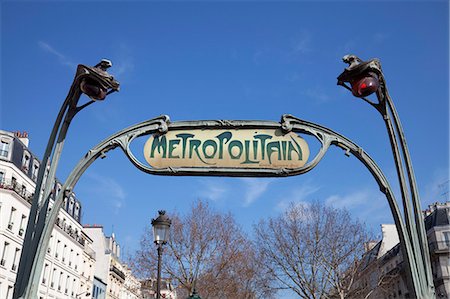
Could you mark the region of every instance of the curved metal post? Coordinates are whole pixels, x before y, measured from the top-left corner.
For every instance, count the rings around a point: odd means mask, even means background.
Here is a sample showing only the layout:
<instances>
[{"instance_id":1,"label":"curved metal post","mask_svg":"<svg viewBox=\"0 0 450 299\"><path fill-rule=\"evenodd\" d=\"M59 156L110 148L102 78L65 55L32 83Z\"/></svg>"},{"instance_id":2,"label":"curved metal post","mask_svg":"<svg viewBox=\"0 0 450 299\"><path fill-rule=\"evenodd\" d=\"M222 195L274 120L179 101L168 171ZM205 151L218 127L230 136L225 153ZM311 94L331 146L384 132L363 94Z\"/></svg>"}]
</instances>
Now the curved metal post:
<instances>
[{"instance_id":1,"label":"curved metal post","mask_svg":"<svg viewBox=\"0 0 450 299\"><path fill-rule=\"evenodd\" d=\"M366 62L353 55L346 55L343 60L350 65L338 78L338 84L350 90L352 89L344 83L356 84L363 78L376 78L379 83L376 92L378 102L373 102L360 95L362 99L372 105L383 117L388 134L399 181L407 229L410 235L419 281L419 291L416 296L419 298L430 298L435 296L428 244L416 181L406 140L397 111L392 100L389 95L379 59L373 59ZM406 182L405 175L405 171L408 178L409 187ZM406 166L406 170L403 164L403 160Z\"/></svg>"},{"instance_id":2,"label":"curved metal post","mask_svg":"<svg viewBox=\"0 0 450 299\"><path fill-rule=\"evenodd\" d=\"M40 240L36 257L31 274L32 280L35 285L28 298L35 298L37 288L44 261L45 254L54 224L65 197L69 196L81 176L96 159L105 157L107 152L118 147L122 149L130 161L138 168L148 173L159 175L197 175L274 177L293 176L308 172L317 166L323 156L331 145L344 149L346 153L355 155L369 171L377 182L380 189L387 199L398 230L402 252L404 253L409 282L411 282L411 291L414 295L418 293L418 276L409 234L406 228L393 193L386 178L381 170L366 152L349 139L329 129L316 124L304 121L286 114L282 119L282 123L254 121L229 121L225 123L221 121L206 121L169 123L168 116L162 116L136 125L123 130L111 136L89 151L72 171L57 197L46 221L42 236ZM130 143L137 137L178 128L197 128L195 127L212 128L225 128L236 127L243 128L247 127L252 128L259 127L280 129L314 136L322 143L322 147L316 157L304 167L296 169L249 169L245 170L200 168L152 169L138 162L130 150Z\"/></svg>"},{"instance_id":3,"label":"curved metal post","mask_svg":"<svg viewBox=\"0 0 450 299\"><path fill-rule=\"evenodd\" d=\"M95 67L89 67L82 65L78 65L76 74L67 96L61 107L56 120L54 124L38 174L37 181L29 216L23 246L19 263L18 273L14 290L13 298L26 297L30 290L32 283L30 283L30 276L26 274L31 272L47 215L50 198L55 180L56 171L63 149L66 136L71 122L74 116L80 111L94 102L93 99L82 106L77 106L82 93L81 86L83 80L92 80L101 88L105 90L117 91L119 86L118 82L106 72L106 68L100 63ZM47 169L47 164L49 165L47 176L45 177ZM48 161L51 156L51 162L48 164Z\"/></svg>"}]
</instances>

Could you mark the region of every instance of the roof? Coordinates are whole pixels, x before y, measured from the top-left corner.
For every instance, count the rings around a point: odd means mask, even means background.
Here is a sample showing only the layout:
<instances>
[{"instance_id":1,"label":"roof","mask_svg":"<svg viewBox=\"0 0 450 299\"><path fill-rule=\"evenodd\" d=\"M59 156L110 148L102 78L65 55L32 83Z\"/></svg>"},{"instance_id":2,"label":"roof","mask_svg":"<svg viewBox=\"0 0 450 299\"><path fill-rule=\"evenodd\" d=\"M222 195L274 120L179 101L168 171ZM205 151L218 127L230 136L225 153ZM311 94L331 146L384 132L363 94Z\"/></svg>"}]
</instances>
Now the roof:
<instances>
[{"instance_id":1,"label":"roof","mask_svg":"<svg viewBox=\"0 0 450 299\"><path fill-rule=\"evenodd\" d=\"M427 231L432 228L436 226L446 226L450 225L450 208L445 207L447 208L438 208L425 218L425 226Z\"/></svg>"}]
</instances>

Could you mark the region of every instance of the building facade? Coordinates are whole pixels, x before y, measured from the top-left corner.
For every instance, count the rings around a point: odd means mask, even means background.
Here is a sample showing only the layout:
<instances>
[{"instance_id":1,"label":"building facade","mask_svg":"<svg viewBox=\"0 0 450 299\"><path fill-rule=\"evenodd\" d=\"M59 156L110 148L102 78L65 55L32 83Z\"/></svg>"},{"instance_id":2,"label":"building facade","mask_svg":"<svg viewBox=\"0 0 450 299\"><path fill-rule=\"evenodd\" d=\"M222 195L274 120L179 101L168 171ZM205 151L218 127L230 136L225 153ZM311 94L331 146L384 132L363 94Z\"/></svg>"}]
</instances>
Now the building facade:
<instances>
[{"instance_id":1,"label":"building facade","mask_svg":"<svg viewBox=\"0 0 450 299\"><path fill-rule=\"evenodd\" d=\"M28 148L29 139L26 133L14 133L0 130L0 298L11 299L12 295L22 248L24 236L38 173L40 166L40 162L34 154ZM46 255L38 293L39 298L77 298L80 293L82 283L86 285L87 281L82 278L80 264L86 250L86 236L82 235L81 214L81 204L73 193L70 198L66 198L53 231ZM61 182L55 181L50 204L61 189Z\"/></svg>"},{"instance_id":2,"label":"building facade","mask_svg":"<svg viewBox=\"0 0 450 299\"><path fill-rule=\"evenodd\" d=\"M425 212L425 227L427 231L427 235L430 252L434 283L437 298L443 298L450 299L450 201L443 203L436 203L430 206Z\"/></svg>"},{"instance_id":3,"label":"building facade","mask_svg":"<svg viewBox=\"0 0 450 299\"><path fill-rule=\"evenodd\" d=\"M152 278L147 280L141 281L141 285L142 297L144 299L152 299L156 298L157 283L156 279ZM177 295L176 290L168 279L161 279L161 285L160 290L161 298L170 299L177 299Z\"/></svg>"},{"instance_id":4,"label":"building facade","mask_svg":"<svg viewBox=\"0 0 450 299\"><path fill-rule=\"evenodd\" d=\"M410 294L406 282L406 271L402 255L398 241L398 236L395 225L382 225L382 230L383 236L381 241L372 243L367 246L366 251L361 261L361 266L354 287L361 290L359 298L374 299L395 299L410 298ZM425 228L426 228L432 268L435 289L437 298L450 299L450 202L444 203L436 203L430 206L424 213Z\"/></svg>"},{"instance_id":5,"label":"building facade","mask_svg":"<svg viewBox=\"0 0 450 299\"><path fill-rule=\"evenodd\" d=\"M103 296L101 285L97 282L103 282L106 286L104 299L135 299L140 298L140 286L138 281L132 274L130 269L125 264L120 261L120 247L116 240L114 234L108 237L104 234L102 225L85 225L84 230L89 237L93 240L93 248L96 253L95 272L95 277L97 284L95 291L99 290L100 295Z\"/></svg>"}]
</instances>

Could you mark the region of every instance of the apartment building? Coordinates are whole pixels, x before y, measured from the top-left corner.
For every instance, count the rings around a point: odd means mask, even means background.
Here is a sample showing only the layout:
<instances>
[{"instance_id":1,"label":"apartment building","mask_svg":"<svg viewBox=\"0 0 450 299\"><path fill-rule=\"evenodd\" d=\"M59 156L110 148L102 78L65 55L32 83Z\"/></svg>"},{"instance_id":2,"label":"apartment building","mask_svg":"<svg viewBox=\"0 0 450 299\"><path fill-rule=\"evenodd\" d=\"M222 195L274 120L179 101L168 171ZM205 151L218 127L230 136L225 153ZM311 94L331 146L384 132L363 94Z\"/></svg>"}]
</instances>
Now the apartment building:
<instances>
[{"instance_id":1,"label":"apartment building","mask_svg":"<svg viewBox=\"0 0 450 299\"><path fill-rule=\"evenodd\" d=\"M397 231L394 225L387 225L383 224L382 229L383 236L381 240L367 245L366 252L362 258L360 271L355 284L355 288L362 289L361 298L394 299L410 298L410 294L406 284L406 270L399 244ZM434 284L437 298L450 299L450 202L438 203L430 205L424 213L424 219L427 235L430 254Z\"/></svg>"},{"instance_id":2,"label":"apartment building","mask_svg":"<svg viewBox=\"0 0 450 299\"><path fill-rule=\"evenodd\" d=\"M140 298L140 285L138 280L132 274L130 269L120 259L120 246L117 241L114 234L110 236L105 236L102 225L85 225L84 228L85 233L93 240L93 248L96 253L95 272L95 278L96 282L94 287L96 295L100 292L100 295L103 296L102 287L101 282L106 286L104 294L104 297L98 297L95 298L118 299L135 299Z\"/></svg>"},{"instance_id":3,"label":"apartment building","mask_svg":"<svg viewBox=\"0 0 450 299\"><path fill-rule=\"evenodd\" d=\"M0 130L0 298L10 299L12 296L26 228L37 177L40 165L40 161L28 148L29 139L26 133L16 133ZM70 198L66 198L54 228L46 255L38 294L39 298L81 298L80 294L87 294L91 292L95 259L91 246L92 242L82 231L81 218L81 204L73 193ZM56 179L51 200L60 192L62 185ZM89 272L82 266L85 259Z\"/></svg>"}]
</instances>

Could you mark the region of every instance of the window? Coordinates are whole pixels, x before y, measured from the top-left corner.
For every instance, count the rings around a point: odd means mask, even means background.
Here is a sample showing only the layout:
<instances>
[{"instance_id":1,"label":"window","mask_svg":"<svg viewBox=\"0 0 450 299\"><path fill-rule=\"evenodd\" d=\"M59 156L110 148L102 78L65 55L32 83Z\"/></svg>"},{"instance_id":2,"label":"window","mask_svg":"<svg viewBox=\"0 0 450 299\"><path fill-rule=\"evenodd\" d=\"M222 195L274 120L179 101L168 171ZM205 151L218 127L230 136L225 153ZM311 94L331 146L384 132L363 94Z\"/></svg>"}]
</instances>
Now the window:
<instances>
[{"instance_id":1,"label":"window","mask_svg":"<svg viewBox=\"0 0 450 299\"><path fill-rule=\"evenodd\" d=\"M75 293L76 283L76 278L74 278L73 281L72 286L72 290L71 294L73 297Z\"/></svg>"},{"instance_id":2,"label":"window","mask_svg":"<svg viewBox=\"0 0 450 299\"><path fill-rule=\"evenodd\" d=\"M66 246L66 243L63 247L62 258L62 262L64 263L66 259L67 244Z\"/></svg>"},{"instance_id":3,"label":"window","mask_svg":"<svg viewBox=\"0 0 450 299\"><path fill-rule=\"evenodd\" d=\"M78 201L76 204L75 202L75 209L74 216L75 220L79 221L80 220L79 217L80 212L79 214L80 209Z\"/></svg>"},{"instance_id":4,"label":"window","mask_svg":"<svg viewBox=\"0 0 450 299\"><path fill-rule=\"evenodd\" d=\"M32 175L32 179L35 181L37 180L39 169L39 162L36 160L33 161Z\"/></svg>"},{"instance_id":5,"label":"window","mask_svg":"<svg viewBox=\"0 0 450 299\"><path fill-rule=\"evenodd\" d=\"M6 295L6 299L11 299L13 295L13 286L9 285L11 286L8 286L7 292Z\"/></svg>"},{"instance_id":6,"label":"window","mask_svg":"<svg viewBox=\"0 0 450 299\"><path fill-rule=\"evenodd\" d=\"M16 248L14 254L13 262L12 267L11 266L12 271L17 271L17 266L18 260L20 257L20 249L18 248Z\"/></svg>"},{"instance_id":7,"label":"window","mask_svg":"<svg viewBox=\"0 0 450 299\"><path fill-rule=\"evenodd\" d=\"M44 284L45 286L47 278L49 269L49 265L46 263L44 267L42 282L42 284Z\"/></svg>"},{"instance_id":8,"label":"window","mask_svg":"<svg viewBox=\"0 0 450 299\"><path fill-rule=\"evenodd\" d=\"M73 215L74 201L74 200L72 197L70 200L68 212L70 215Z\"/></svg>"},{"instance_id":9,"label":"window","mask_svg":"<svg viewBox=\"0 0 450 299\"><path fill-rule=\"evenodd\" d=\"M8 229L11 230L13 229L14 225L14 221L16 210L14 207L11 207L11 209L8 225Z\"/></svg>"},{"instance_id":10,"label":"window","mask_svg":"<svg viewBox=\"0 0 450 299\"><path fill-rule=\"evenodd\" d=\"M16 188L17 184L17 179L13 176L11 180L11 184L14 190Z\"/></svg>"},{"instance_id":11,"label":"window","mask_svg":"<svg viewBox=\"0 0 450 299\"><path fill-rule=\"evenodd\" d=\"M450 245L450 232L443 232L443 239L446 247L449 247Z\"/></svg>"},{"instance_id":12,"label":"window","mask_svg":"<svg viewBox=\"0 0 450 299\"><path fill-rule=\"evenodd\" d=\"M74 267L76 271L78 267L79 256L79 252L78 254L77 252L75 262L75 267Z\"/></svg>"},{"instance_id":13,"label":"window","mask_svg":"<svg viewBox=\"0 0 450 299\"><path fill-rule=\"evenodd\" d=\"M5 139L2 139L0 143L0 157L3 157L8 158L9 154L10 146L10 141Z\"/></svg>"},{"instance_id":14,"label":"window","mask_svg":"<svg viewBox=\"0 0 450 299\"><path fill-rule=\"evenodd\" d=\"M59 275L58 286L58 291L61 291L61 288L63 280L63 272L61 271Z\"/></svg>"},{"instance_id":15,"label":"window","mask_svg":"<svg viewBox=\"0 0 450 299\"><path fill-rule=\"evenodd\" d=\"M60 248L61 241L59 240L57 240L57 243L55 253L55 258L58 258L58 255Z\"/></svg>"},{"instance_id":16,"label":"window","mask_svg":"<svg viewBox=\"0 0 450 299\"><path fill-rule=\"evenodd\" d=\"M57 270L55 267L53 270L52 277L52 281L50 287L53 288L55 287L57 279Z\"/></svg>"},{"instance_id":17,"label":"window","mask_svg":"<svg viewBox=\"0 0 450 299\"><path fill-rule=\"evenodd\" d=\"M5 177L5 172L4 171L0 171L0 185L4 183Z\"/></svg>"},{"instance_id":18,"label":"window","mask_svg":"<svg viewBox=\"0 0 450 299\"><path fill-rule=\"evenodd\" d=\"M23 215L22 216L20 222L19 236L23 236L25 229L26 220L24 219L26 219L26 215L21 214Z\"/></svg>"},{"instance_id":19,"label":"window","mask_svg":"<svg viewBox=\"0 0 450 299\"><path fill-rule=\"evenodd\" d=\"M30 160L30 154L28 152L24 151L22 159L22 169L27 172L28 172L29 168Z\"/></svg>"},{"instance_id":20,"label":"window","mask_svg":"<svg viewBox=\"0 0 450 299\"><path fill-rule=\"evenodd\" d=\"M0 262L0 266L4 266L4 268L6 264L6 260L8 256L8 249L10 244L7 242L5 242L3 247L3 251L2 256Z\"/></svg>"},{"instance_id":21,"label":"window","mask_svg":"<svg viewBox=\"0 0 450 299\"><path fill-rule=\"evenodd\" d=\"M50 255L51 251L51 247L53 242L53 235L51 235L49 243L49 247L47 249L47 253L49 253Z\"/></svg>"},{"instance_id":22,"label":"window","mask_svg":"<svg viewBox=\"0 0 450 299\"><path fill-rule=\"evenodd\" d=\"M65 288L65 292L63 293L68 294L69 289L70 285L70 276L68 275L67 274Z\"/></svg>"},{"instance_id":23,"label":"window","mask_svg":"<svg viewBox=\"0 0 450 299\"><path fill-rule=\"evenodd\" d=\"M70 250L69 259L69 267L72 265L73 253L74 250L72 249Z\"/></svg>"},{"instance_id":24,"label":"window","mask_svg":"<svg viewBox=\"0 0 450 299\"><path fill-rule=\"evenodd\" d=\"M26 186L23 184L22 183L21 192L20 194L24 197L26 196Z\"/></svg>"}]
</instances>

